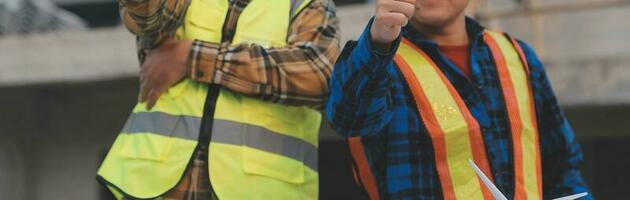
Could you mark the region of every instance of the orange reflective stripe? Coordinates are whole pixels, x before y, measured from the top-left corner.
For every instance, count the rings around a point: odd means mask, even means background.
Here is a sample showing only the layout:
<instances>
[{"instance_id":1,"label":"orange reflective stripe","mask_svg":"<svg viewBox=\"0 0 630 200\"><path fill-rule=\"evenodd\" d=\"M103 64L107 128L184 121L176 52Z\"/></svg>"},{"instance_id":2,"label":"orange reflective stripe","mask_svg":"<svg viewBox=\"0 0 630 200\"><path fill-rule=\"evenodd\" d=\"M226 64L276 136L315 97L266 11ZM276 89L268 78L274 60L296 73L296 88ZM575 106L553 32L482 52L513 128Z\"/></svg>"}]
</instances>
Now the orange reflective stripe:
<instances>
[{"instance_id":1,"label":"orange reflective stripe","mask_svg":"<svg viewBox=\"0 0 630 200\"><path fill-rule=\"evenodd\" d=\"M436 167L438 172L443 192L444 199L455 199L453 187L446 157L445 143L443 139L443 133L439 126L431 107L419 83L411 69L411 68L400 55L395 55L395 61L407 82L412 94L414 97L417 109L420 114L424 124L431 136L434 147L434 151L436 163Z\"/></svg>"},{"instance_id":2,"label":"orange reflective stripe","mask_svg":"<svg viewBox=\"0 0 630 200\"><path fill-rule=\"evenodd\" d=\"M542 199L542 191L540 161L540 153L534 103L531 86L528 81L528 70L525 62L523 62L522 50L515 48L513 41L508 40L502 33L492 32L485 32L484 39L490 49L496 64L508 114L512 134L514 155L515 181L515 192L514 199L518 200L525 199Z\"/></svg>"},{"instance_id":3,"label":"orange reflective stripe","mask_svg":"<svg viewBox=\"0 0 630 200\"><path fill-rule=\"evenodd\" d=\"M538 199L542 199L543 195L542 182L542 169L540 148L539 139L538 127L535 103L532 85L527 83L529 90L529 98L530 106L529 113L534 132L534 136L535 148L536 159L535 157L536 167L537 182L538 194ZM510 39L519 56L520 57L526 71L526 75L530 75L530 69L524 53L521 47L515 39Z\"/></svg>"},{"instance_id":4,"label":"orange reflective stripe","mask_svg":"<svg viewBox=\"0 0 630 200\"><path fill-rule=\"evenodd\" d=\"M510 41L517 52L519 56L520 60L523 65L525 70L526 70L526 74L530 75L530 71L529 66L524 53L520 45L519 44L515 39L511 38L510 37Z\"/></svg>"},{"instance_id":5,"label":"orange reflective stripe","mask_svg":"<svg viewBox=\"0 0 630 200\"><path fill-rule=\"evenodd\" d=\"M439 73L441 79L445 84L449 90L450 93L453 94L454 99L460 109L463 116L464 117L468 127L469 138L474 160L477 164L480 169L486 174L491 181L494 182L493 177L491 173L489 162L487 158L487 154L485 148L485 143L483 139L481 129L478 122L472 115L468 109L465 103L457 91L443 73ZM481 186L483 196L484 194L484 199L494 199L493 195L487 187ZM479 177L479 183L483 183ZM475 147L481 147L479 148L473 148Z\"/></svg>"},{"instance_id":6,"label":"orange reflective stripe","mask_svg":"<svg viewBox=\"0 0 630 200\"><path fill-rule=\"evenodd\" d=\"M373 175L369 163L365 154L364 147L360 137L349 137L348 140L350 151L352 155L356 165L356 170L354 171L355 181L358 173L360 182L368 194L371 200L379 200L380 198L379 193L374 176Z\"/></svg>"},{"instance_id":7,"label":"orange reflective stripe","mask_svg":"<svg viewBox=\"0 0 630 200\"><path fill-rule=\"evenodd\" d=\"M483 185L472 169L467 165L467 160L472 159L477 163L484 172L490 174L490 170L480 129L478 124L455 89L428 56L409 41L404 38L398 50L395 61L410 89L421 117L432 139L435 153L436 165L443 191L444 199L492 199L492 195Z\"/></svg>"},{"instance_id":8,"label":"orange reflective stripe","mask_svg":"<svg viewBox=\"0 0 630 200\"><path fill-rule=\"evenodd\" d=\"M530 108L530 115L531 121L536 132L535 137L536 155L538 156L536 160L536 173L538 176L537 180L538 182L539 199L542 199L542 170L540 149L538 129L537 117L532 85L528 84L529 88ZM515 39L510 39L519 56L520 57L526 71L526 74L529 75L530 73L530 69L526 58L521 46L519 44Z\"/></svg>"},{"instance_id":9,"label":"orange reflective stripe","mask_svg":"<svg viewBox=\"0 0 630 200\"><path fill-rule=\"evenodd\" d=\"M506 78L500 78L500 82L503 92L508 114L513 137L512 136L513 143L515 174L515 188L514 199L526 199L525 192L522 168L522 157L521 134L522 124L521 126L520 114L518 114L517 103L515 98L514 89L511 81ZM484 38L490 49L497 66L497 72L499 77L509 77L509 73L507 70L507 65L502 53L496 43L489 34L485 34Z\"/></svg>"}]
</instances>

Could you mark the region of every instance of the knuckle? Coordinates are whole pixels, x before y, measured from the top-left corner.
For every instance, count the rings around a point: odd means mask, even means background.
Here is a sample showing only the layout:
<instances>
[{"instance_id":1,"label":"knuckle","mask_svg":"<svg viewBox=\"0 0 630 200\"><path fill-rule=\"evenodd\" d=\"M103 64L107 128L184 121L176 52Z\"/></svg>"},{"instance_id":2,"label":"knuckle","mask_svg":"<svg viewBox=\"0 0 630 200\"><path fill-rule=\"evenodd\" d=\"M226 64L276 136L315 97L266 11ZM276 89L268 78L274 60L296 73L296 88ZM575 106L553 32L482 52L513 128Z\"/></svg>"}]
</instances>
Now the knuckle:
<instances>
[{"instance_id":1,"label":"knuckle","mask_svg":"<svg viewBox=\"0 0 630 200\"><path fill-rule=\"evenodd\" d=\"M378 7L387 11L389 11L391 8L392 2L388 0L384 1L379 1L378 3Z\"/></svg>"},{"instance_id":2,"label":"knuckle","mask_svg":"<svg viewBox=\"0 0 630 200\"><path fill-rule=\"evenodd\" d=\"M416 9L415 8L415 6L411 4L406 4L402 6L408 11Z\"/></svg>"},{"instance_id":3,"label":"knuckle","mask_svg":"<svg viewBox=\"0 0 630 200\"><path fill-rule=\"evenodd\" d=\"M413 15L415 11L415 6L409 6L406 11L409 16Z\"/></svg>"},{"instance_id":4,"label":"knuckle","mask_svg":"<svg viewBox=\"0 0 630 200\"><path fill-rule=\"evenodd\" d=\"M375 22L377 22L377 24L381 24L382 25L386 24L387 18L386 20L387 16L386 18L385 14L377 14L375 17Z\"/></svg>"}]
</instances>

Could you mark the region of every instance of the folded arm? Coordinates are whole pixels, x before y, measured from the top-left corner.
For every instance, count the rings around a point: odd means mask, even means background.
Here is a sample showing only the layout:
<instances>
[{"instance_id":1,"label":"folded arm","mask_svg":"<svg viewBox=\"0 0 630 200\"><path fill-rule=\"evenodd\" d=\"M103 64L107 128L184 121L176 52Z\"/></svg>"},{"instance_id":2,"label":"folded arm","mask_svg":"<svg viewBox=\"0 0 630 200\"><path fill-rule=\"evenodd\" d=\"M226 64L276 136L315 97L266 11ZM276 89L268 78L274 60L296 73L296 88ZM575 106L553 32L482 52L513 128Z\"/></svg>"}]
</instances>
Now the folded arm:
<instances>
[{"instance_id":1,"label":"folded arm","mask_svg":"<svg viewBox=\"0 0 630 200\"><path fill-rule=\"evenodd\" d=\"M339 29L334 4L329 0L315 0L305 8L292 22L286 47L276 48L266 48L257 44L241 44L233 45L229 43L220 44L201 41L195 41L191 50L190 76L193 80L220 85L236 92L274 102L290 105L304 105L312 107L321 107L329 92L328 85L333 65L339 52Z\"/></svg>"}]
</instances>

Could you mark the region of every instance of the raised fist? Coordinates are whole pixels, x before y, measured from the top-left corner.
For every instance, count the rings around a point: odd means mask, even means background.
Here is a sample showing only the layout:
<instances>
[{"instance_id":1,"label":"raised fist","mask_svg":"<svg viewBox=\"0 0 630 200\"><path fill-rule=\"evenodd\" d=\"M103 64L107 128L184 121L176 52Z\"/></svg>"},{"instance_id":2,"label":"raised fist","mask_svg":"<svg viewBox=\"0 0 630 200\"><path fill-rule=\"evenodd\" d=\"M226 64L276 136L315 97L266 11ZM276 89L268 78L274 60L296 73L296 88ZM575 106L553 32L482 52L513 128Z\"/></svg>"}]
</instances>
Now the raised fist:
<instances>
[{"instance_id":1,"label":"raised fist","mask_svg":"<svg viewBox=\"0 0 630 200\"><path fill-rule=\"evenodd\" d=\"M415 8L415 0L378 0L375 13L374 21L370 30L372 42L376 45L376 47L382 50L388 49L392 42L396 39L400 32L402 27L406 25L408 21L413 15Z\"/></svg>"}]
</instances>

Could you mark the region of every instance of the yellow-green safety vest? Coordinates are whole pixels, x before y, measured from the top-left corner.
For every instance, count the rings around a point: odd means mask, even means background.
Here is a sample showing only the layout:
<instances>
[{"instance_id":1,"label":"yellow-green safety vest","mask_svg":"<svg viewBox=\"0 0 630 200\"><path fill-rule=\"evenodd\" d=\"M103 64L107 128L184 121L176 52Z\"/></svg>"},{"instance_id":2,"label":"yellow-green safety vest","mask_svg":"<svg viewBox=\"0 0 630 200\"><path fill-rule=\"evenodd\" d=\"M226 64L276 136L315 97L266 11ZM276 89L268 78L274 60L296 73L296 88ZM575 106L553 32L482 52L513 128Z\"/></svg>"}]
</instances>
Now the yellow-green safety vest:
<instances>
[{"instance_id":1,"label":"yellow-green safety vest","mask_svg":"<svg viewBox=\"0 0 630 200\"><path fill-rule=\"evenodd\" d=\"M317 159L318 137L321 114L316 110L303 106L286 106L244 96L226 89L220 89L212 118L208 160L209 177L213 189L219 199L318 199L318 180ZM209 85L186 79L171 88L161 96L152 110L145 110L145 103L138 103L111 148L96 175L118 198L122 196L145 199L158 197L176 186L181 179L199 142L200 135L207 134L200 131ZM285 47L291 20L305 7L309 4L311 0L252 0L243 11L238 20L232 43L254 43L267 47ZM175 35L181 39L195 39L217 43L221 42L223 25L228 11L228 0L192 0L185 15L185 20Z\"/></svg>"}]
</instances>

